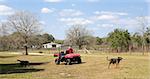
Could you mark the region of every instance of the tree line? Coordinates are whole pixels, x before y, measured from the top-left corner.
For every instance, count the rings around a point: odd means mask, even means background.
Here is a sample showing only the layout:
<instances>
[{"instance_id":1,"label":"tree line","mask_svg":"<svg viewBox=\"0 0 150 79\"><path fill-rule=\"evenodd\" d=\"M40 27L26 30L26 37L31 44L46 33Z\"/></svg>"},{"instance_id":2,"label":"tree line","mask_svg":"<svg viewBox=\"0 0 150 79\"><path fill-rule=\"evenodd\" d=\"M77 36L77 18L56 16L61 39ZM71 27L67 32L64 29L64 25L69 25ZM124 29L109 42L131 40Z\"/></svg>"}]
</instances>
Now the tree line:
<instances>
[{"instance_id":1,"label":"tree line","mask_svg":"<svg viewBox=\"0 0 150 79\"><path fill-rule=\"evenodd\" d=\"M85 27L87 26L79 25L74 25L67 30L66 32L66 36L65 40L55 40L55 37L54 39L53 35L47 33L43 34L41 34L41 30L40 28L42 25L39 20L37 16L29 12L25 11L20 11L18 12L17 12L12 15L8 16L6 22L1 22L0 27L0 50L8 50L25 49L26 51L26 55L28 55L28 48L42 48L42 46L44 43L55 42L65 45L74 46L78 46L79 49L85 49L83 48L90 49L99 50L99 48L109 48L109 51L114 52L128 52L139 51L144 53L149 51L150 41L150 29L147 23L143 17L139 19L139 23L138 25L142 27L142 30L140 32L132 33L132 34L127 31L129 30L121 29L115 29L107 35L107 37L102 38L93 36L92 32Z\"/></svg>"},{"instance_id":2,"label":"tree line","mask_svg":"<svg viewBox=\"0 0 150 79\"><path fill-rule=\"evenodd\" d=\"M67 35L67 37L66 41L67 41L69 45L75 45L79 46L79 49L86 48L95 48L95 46L99 46L97 47L100 48L100 46L104 46L104 45L108 47L111 52L135 52L133 51L138 52L148 52L150 47L150 28L148 27L146 27L146 29L142 34L139 32L134 33L132 34L127 31L129 30L119 29L113 29L115 30L111 32L106 36L108 37L103 38L91 36L93 35L89 33L91 32L85 28L85 27L77 25L78 26L74 26L70 28L66 35Z\"/></svg>"},{"instance_id":3,"label":"tree line","mask_svg":"<svg viewBox=\"0 0 150 79\"><path fill-rule=\"evenodd\" d=\"M11 50L24 49L25 43L24 39L20 36L19 32L13 32L13 33L8 35L2 36L0 36L0 50L2 51ZM45 33L43 34L39 34L31 36L28 40L28 44L27 47L30 48L37 48L38 49L43 47L41 46L45 43L48 43L56 41L57 42L57 40L55 40L55 39L51 34Z\"/></svg>"}]
</instances>

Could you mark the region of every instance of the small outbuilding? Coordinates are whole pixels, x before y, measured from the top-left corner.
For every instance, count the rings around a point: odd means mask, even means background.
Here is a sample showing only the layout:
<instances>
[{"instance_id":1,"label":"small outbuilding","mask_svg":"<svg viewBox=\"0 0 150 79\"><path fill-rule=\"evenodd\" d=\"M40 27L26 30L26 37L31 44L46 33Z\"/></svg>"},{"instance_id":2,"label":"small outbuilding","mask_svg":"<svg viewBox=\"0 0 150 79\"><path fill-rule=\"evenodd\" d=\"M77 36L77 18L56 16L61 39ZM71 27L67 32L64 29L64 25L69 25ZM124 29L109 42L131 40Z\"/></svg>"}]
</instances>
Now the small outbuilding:
<instances>
[{"instance_id":1,"label":"small outbuilding","mask_svg":"<svg viewBox=\"0 0 150 79\"><path fill-rule=\"evenodd\" d=\"M60 48L61 46L61 44L59 44L51 42L52 43L49 43L43 44L43 48Z\"/></svg>"}]
</instances>

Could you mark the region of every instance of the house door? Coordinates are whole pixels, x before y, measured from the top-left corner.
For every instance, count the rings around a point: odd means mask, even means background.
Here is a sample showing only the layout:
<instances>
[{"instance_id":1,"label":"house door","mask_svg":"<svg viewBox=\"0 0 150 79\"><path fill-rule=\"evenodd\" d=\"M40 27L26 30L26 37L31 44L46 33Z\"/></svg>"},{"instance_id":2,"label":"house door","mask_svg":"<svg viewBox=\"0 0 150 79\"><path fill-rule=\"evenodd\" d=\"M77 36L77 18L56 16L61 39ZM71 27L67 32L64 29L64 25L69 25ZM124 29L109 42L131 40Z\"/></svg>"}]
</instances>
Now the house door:
<instances>
[{"instance_id":1,"label":"house door","mask_svg":"<svg viewBox=\"0 0 150 79\"><path fill-rule=\"evenodd\" d=\"M56 48L56 45L54 44L51 46L54 48Z\"/></svg>"}]
</instances>

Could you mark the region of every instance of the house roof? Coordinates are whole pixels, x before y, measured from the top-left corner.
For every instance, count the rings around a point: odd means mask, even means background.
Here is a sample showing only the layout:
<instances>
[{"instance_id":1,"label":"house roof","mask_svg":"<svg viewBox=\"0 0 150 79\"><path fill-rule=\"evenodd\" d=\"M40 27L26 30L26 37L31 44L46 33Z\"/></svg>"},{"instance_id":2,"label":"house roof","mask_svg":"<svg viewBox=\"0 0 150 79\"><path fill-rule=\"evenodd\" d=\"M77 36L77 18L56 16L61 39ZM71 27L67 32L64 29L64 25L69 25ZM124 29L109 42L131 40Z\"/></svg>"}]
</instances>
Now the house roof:
<instances>
[{"instance_id":1,"label":"house roof","mask_svg":"<svg viewBox=\"0 0 150 79\"><path fill-rule=\"evenodd\" d=\"M52 42L50 43L44 43L47 44L52 44L50 45L55 44L60 45L60 44Z\"/></svg>"}]
</instances>

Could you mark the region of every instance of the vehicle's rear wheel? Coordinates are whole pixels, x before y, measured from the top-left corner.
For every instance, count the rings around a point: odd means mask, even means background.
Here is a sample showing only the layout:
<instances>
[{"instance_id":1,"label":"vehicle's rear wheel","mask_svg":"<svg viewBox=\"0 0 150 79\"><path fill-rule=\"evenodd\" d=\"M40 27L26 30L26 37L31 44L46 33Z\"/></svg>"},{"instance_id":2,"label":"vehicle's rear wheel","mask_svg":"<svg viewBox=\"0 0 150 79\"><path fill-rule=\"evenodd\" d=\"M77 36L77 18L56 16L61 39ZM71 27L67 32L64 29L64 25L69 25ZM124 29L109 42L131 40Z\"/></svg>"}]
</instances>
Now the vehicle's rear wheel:
<instances>
[{"instance_id":1,"label":"vehicle's rear wheel","mask_svg":"<svg viewBox=\"0 0 150 79\"><path fill-rule=\"evenodd\" d=\"M77 58L77 63L80 64L82 62L80 57Z\"/></svg>"},{"instance_id":2,"label":"vehicle's rear wheel","mask_svg":"<svg viewBox=\"0 0 150 79\"><path fill-rule=\"evenodd\" d=\"M64 65L72 65L71 60L72 59L66 59L66 64Z\"/></svg>"}]
</instances>

